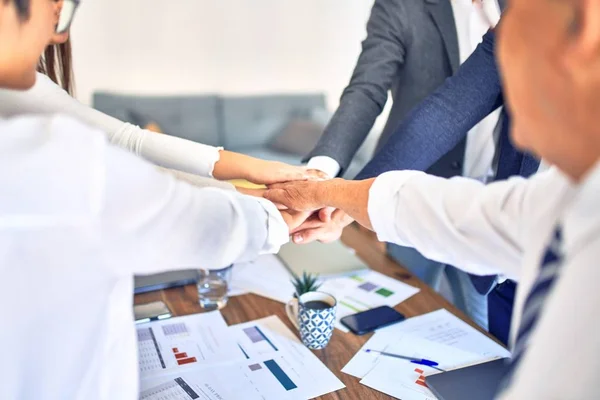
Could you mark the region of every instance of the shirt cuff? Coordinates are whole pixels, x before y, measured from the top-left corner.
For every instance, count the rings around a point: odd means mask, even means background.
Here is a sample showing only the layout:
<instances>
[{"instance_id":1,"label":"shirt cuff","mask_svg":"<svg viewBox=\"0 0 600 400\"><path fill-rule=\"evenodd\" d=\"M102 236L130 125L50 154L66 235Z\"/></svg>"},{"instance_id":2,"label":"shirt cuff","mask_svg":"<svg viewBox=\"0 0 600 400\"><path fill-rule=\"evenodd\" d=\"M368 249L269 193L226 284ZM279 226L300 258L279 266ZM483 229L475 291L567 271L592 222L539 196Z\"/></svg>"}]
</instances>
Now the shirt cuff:
<instances>
[{"instance_id":1,"label":"shirt cuff","mask_svg":"<svg viewBox=\"0 0 600 400\"><path fill-rule=\"evenodd\" d=\"M277 207L271 202L265 199L256 198L257 199L268 215L267 224L267 239L263 248L260 252L260 254L274 254L278 253L281 246L289 242L289 229Z\"/></svg>"},{"instance_id":2,"label":"shirt cuff","mask_svg":"<svg viewBox=\"0 0 600 400\"><path fill-rule=\"evenodd\" d=\"M225 149L222 147L214 147L214 148L206 150L206 155L205 155L208 163L207 174L210 178L214 178L213 174L215 165L220 159L220 152Z\"/></svg>"},{"instance_id":3,"label":"shirt cuff","mask_svg":"<svg viewBox=\"0 0 600 400\"><path fill-rule=\"evenodd\" d=\"M396 215L396 211L402 204L398 204L397 194L402 188L408 180L418 175L424 175L424 173L419 171L391 171L383 174L376 178L369 191L368 212L372 227L379 240L385 242L398 243L400 235L397 232L398 227L402 226L400 221L397 221Z\"/></svg>"},{"instance_id":4,"label":"shirt cuff","mask_svg":"<svg viewBox=\"0 0 600 400\"><path fill-rule=\"evenodd\" d=\"M307 165L307 169L314 169L319 170L323 172L328 175L332 178L336 177L340 171L341 168L338 162L332 158L327 156L315 156L310 159Z\"/></svg>"}]
</instances>

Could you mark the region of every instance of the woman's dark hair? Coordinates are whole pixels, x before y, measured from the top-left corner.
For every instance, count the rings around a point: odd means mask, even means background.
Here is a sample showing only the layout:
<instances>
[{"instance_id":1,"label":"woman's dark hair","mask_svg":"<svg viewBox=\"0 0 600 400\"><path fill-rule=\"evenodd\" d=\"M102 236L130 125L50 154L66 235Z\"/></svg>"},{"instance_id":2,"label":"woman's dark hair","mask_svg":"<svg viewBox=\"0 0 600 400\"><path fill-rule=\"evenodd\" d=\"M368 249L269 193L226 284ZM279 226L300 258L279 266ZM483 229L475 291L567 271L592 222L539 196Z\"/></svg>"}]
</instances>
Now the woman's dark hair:
<instances>
[{"instance_id":1,"label":"woman's dark hair","mask_svg":"<svg viewBox=\"0 0 600 400\"><path fill-rule=\"evenodd\" d=\"M38 65L38 72L45 74L54 82L63 88L68 94L73 95L74 89L74 83L72 67L72 55L70 37L65 43L48 46L42 56Z\"/></svg>"},{"instance_id":2,"label":"woman's dark hair","mask_svg":"<svg viewBox=\"0 0 600 400\"><path fill-rule=\"evenodd\" d=\"M29 16L30 0L12 0L14 2L18 13L20 18L24 20L28 18ZM4 0L5 4L11 0Z\"/></svg>"}]
</instances>

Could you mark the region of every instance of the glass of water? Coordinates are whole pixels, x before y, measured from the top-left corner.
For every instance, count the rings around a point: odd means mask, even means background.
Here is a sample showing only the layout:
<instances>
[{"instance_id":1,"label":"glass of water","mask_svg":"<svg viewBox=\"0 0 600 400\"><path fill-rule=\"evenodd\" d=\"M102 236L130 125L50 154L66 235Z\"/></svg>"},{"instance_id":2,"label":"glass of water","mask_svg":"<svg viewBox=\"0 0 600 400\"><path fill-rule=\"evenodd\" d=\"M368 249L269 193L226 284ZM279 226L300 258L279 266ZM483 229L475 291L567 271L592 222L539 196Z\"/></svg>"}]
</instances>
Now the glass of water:
<instances>
[{"instance_id":1,"label":"glass of water","mask_svg":"<svg viewBox=\"0 0 600 400\"><path fill-rule=\"evenodd\" d=\"M197 287L200 306L205 309L210 310L220 309L226 306L228 299L228 291L231 281L233 265L220 269L211 269L213 270L202 269L198 270L198 278Z\"/></svg>"}]
</instances>

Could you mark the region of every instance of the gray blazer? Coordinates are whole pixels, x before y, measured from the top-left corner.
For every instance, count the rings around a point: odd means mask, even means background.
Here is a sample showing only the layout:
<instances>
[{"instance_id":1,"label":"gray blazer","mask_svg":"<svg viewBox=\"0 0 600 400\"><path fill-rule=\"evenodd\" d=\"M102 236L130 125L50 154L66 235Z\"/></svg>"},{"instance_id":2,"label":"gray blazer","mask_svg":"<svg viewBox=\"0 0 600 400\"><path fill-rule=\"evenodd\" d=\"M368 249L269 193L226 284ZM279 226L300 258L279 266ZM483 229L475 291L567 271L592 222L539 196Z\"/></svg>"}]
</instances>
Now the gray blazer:
<instances>
[{"instance_id":1,"label":"gray blazer","mask_svg":"<svg viewBox=\"0 0 600 400\"><path fill-rule=\"evenodd\" d=\"M439 86L458 69L460 60L457 34L450 0L375 0L367 26L367 37L362 43L362 50L350 82L342 95L340 104L315 148L304 160L320 155L328 156L336 160L343 170L347 168L356 152L367 136L385 105L390 88L393 96L393 106L379 143L380 147L409 111ZM463 141L428 171L443 176L453 176L461 173L465 142Z\"/></svg>"}]
</instances>

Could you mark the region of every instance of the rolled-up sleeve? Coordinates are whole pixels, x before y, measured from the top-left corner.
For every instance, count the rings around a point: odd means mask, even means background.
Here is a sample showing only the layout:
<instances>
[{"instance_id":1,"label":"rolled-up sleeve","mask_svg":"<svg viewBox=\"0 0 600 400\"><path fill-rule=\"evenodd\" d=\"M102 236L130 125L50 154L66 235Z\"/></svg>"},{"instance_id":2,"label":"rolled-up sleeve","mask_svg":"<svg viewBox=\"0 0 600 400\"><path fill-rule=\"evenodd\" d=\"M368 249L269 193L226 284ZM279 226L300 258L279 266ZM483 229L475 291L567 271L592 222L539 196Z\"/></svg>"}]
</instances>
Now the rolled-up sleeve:
<instances>
[{"instance_id":1,"label":"rolled-up sleeve","mask_svg":"<svg viewBox=\"0 0 600 400\"><path fill-rule=\"evenodd\" d=\"M458 266L470 273L482 275L503 274L512 279L518 279L523 251L523 217L525 204L533 204L526 198L552 177L547 173L530 180L515 178L507 181L484 185L478 181L461 177L450 179L441 178L414 171L397 171L383 174L376 179L370 190L368 208L371 223L380 240L414 248L430 259Z\"/></svg>"}]
</instances>

